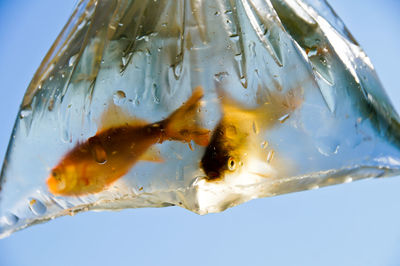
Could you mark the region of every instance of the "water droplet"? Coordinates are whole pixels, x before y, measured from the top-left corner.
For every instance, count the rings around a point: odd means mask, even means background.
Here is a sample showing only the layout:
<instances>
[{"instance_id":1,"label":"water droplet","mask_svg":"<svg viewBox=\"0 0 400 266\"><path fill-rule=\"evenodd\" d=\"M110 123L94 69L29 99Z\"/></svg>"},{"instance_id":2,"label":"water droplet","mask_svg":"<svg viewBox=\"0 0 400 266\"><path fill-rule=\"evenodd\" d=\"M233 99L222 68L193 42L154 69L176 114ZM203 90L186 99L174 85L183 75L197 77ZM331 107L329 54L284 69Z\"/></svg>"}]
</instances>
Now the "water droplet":
<instances>
[{"instance_id":1,"label":"water droplet","mask_svg":"<svg viewBox=\"0 0 400 266\"><path fill-rule=\"evenodd\" d=\"M94 160L98 163L101 164L105 164L107 161L107 154L103 147L101 142L99 138L96 136L89 138L89 148Z\"/></svg>"},{"instance_id":2,"label":"water droplet","mask_svg":"<svg viewBox=\"0 0 400 266\"><path fill-rule=\"evenodd\" d=\"M285 115L281 117L278 119L280 122L280 123L284 123L290 116L289 114L285 114Z\"/></svg>"},{"instance_id":3,"label":"water droplet","mask_svg":"<svg viewBox=\"0 0 400 266\"><path fill-rule=\"evenodd\" d=\"M144 35L142 36L138 36L136 39L139 41L144 40L146 42L150 41L149 40L149 36L148 35Z\"/></svg>"},{"instance_id":4,"label":"water droplet","mask_svg":"<svg viewBox=\"0 0 400 266\"><path fill-rule=\"evenodd\" d=\"M272 159L273 160L275 152L276 151L272 150L268 152L267 158L267 162L270 163L271 163Z\"/></svg>"},{"instance_id":5,"label":"water droplet","mask_svg":"<svg viewBox=\"0 0 400 266\"><path fill-rule=\"evenodd\" d=\"M317 47L313 46L313 47L306 49L306 54L309 56L307 57L312 57L316 55L317 55L318 52Z\"/></svg>"},{"instance_id":6,"label":"water droplet","mask_svg":"<svg viewBox=\"0 0 400 266\"><path fill-rule=\"evenodd\" d=\"M249 45L248 46L251 53L251 56L255 56L256 55L256 51L255 49L256 45L254 41L250 41Z\"/></svg>"},{"instance_id":7,"label":"water droplet","mask_svg":"<svg viewBox=\"0 0 400 266\"><path fill-rule=\"evenodd\" d=\"M31 115L32 113L32 108L30 107L26 107L20 111L20 118L22 119L27 117Z\"/></svg>"},{"instance_id":8,"label":"water droplet","mask_svg":"<svg viewBox=\"0 0 400 266\"><path fill-rule=\"evenodd\" d=\"M156 83L153 83L153 87L152 91L153 99L154 103L158 104L160 103L160 99L158 95L160 94L158 87Z\"/></svg>"},{"instance_id":9,"label":"water droplet","mask_svg":"<svg viewBox=\"0 0 400 266\"><path fill-rule=\"evenodd\" d=\"M248 85L247 82L247 80L245 76L242 76L240 79L241 85L246 89Z\"/></svg>"},{"instance_id":10,"label":"water droplet","mask_svg":"<svg viewBox=\"0 0 400 266\"><path fill-rule=\"evenodd\" d=\"M220 72L214 75L214 76L216 80L216 81L221 82L228 76L229 76L229 73L227 72Z\"/></svg>"},{"instance_id":11,"label":"water droplet","mask_svg":"<svg viewBox=\"0 0 400 266\"><path fill-rule=\"evenodd\" d=\"M333 141L330 139L323 138L323 139L318 140L316 144L317 146L318 151L323 155L328 157L334 155L338 153L340 147L338 143L337 145L337 142Z\"/></svg>"},{"instance_id":12,"label":"water droplet","mask_svg":"<svg viewBox=\"0 0 400 266\"><path fill-rule=\"evenodd\" d=\"M69 67L75 66L74 65L77 59L78 55L78 53L70 57L70 58L68 63Z\"/></svg>"},{"instance_id":13,"label":"water droplet","mask_svg":"<svg viewBox=\"0 0 400 266\"><path fill-rule=\"evenodd\" d=\"M119 90L115 92L113 96L114 103L117 105L120 105L124 103L126 98L126 95L124 91L120 90Z\"/></svg>"},{"instance_id":14,"label":"water droplet","mask_svg":"<svg viewBox=\"0 0 400 266\"><path fill-rule=\"evenodd\" d=\"M173 68L173 72L176 80L178 80L179 79L182 72L183 67L182 66L182 61L180 61L180 62L174 65Z\"/></svg>"},{"instance_id":15,"label":"water droplet","mask_svg":"<svg viewBox=\"0 0 400 266\"><path fill-rule=\"evenodd\" d=\"M320 59L319 59L323 66L327 66L328 64L328 63L327 59L323 56L321 56Z\"/></svg>"},{"instance_id":16,"label":"water droplet","mask_svg":"<svg viewBox=\"0 0 400 266\"><path fill-rule=\"evenodd\" d=\"M52 111L54 107L54 100L52 97L49 101L48 108L49 111Z\"/></svg>"},{"instance_id":17,"label":"water droplet","mask_svg":"<svg viewBox=\"0 0 400 266\"><path fill-rule=\"evenodd\" d=\"M253 132L256 134L260 133L259 132L258 126L256 122L257 121L253 121Z\"/></svg>"},{"instance_id":18,"label":"water droplet","mask_svg":"<svg viewBox=\"0 0 400 266\"><path fill-rule=\"evenodd\" d=\"M268 141L263 141L261 144L261 148L264 149L266 149L267 148L269 144Z\"/></svg>"},{"instance_id":19,"label":"water droplet","mask_svg":"<svg viewBox=\"0 0 400 266\"><path fill-rule=\"evenodd\" d=\"M46 213L47 209L45 205L40 201L36 199L32 198L29 198L29 208L35 215L40 216Z\"/></svg>"},{"instance_id":20,"label":"water droplet","mask_svg":"<svg viewBox=\"0 0 400 266\"><path fill-rule=\"evenodd\" d=\"M125 67L128 61L128 58L124 56L121 57L122 65L124 67Z\"/></svg>"},{"instance_id":21,"label":"water droplet","mask_svg":"<svg viewBox=\"0 0 400 266\"><path fill-rule=\"evenodd\" d=\"M237 42L240 38L238 34L233 34L229 36L232 40L232 41Z\"/></svg>"}]
</instances>

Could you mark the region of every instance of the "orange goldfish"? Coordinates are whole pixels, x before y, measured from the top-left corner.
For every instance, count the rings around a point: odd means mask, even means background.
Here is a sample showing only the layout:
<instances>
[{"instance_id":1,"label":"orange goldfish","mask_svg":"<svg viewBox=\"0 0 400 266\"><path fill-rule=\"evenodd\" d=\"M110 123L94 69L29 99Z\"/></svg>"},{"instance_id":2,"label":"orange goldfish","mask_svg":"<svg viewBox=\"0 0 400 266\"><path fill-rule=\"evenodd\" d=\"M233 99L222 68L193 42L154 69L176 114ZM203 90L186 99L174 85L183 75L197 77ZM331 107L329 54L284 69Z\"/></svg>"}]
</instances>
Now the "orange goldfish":
<instances>
[{"instance_id":1,"label":"orange goldfish","mask_svg":"<svg viewBox=\"0 0 400 266\"><path fill-rule=\"evenodd\" d=\"M101 129L92 137L70 150L52 170L47 180L47 184L50 192L55 195L70 196L76 196L99 192L104 190L111 184L126 174L135 164L139 160L163 161L150 148L157 143L162 143L167 140L187 142L193 141L202 146L207 146L209 141L209 130L200 128L196 122L196 114L200 104L200 100L203 96L203 91L201 87L197 87L188 101L164 120L154 123L147 123L143 121L134 120L130 117L125 117L123 122L119 124L115 121L116 117L111 115L115 110L116 106L111 106L103 116L103 124L109 123L114 125Z\"/></svg>"}]
</instances>

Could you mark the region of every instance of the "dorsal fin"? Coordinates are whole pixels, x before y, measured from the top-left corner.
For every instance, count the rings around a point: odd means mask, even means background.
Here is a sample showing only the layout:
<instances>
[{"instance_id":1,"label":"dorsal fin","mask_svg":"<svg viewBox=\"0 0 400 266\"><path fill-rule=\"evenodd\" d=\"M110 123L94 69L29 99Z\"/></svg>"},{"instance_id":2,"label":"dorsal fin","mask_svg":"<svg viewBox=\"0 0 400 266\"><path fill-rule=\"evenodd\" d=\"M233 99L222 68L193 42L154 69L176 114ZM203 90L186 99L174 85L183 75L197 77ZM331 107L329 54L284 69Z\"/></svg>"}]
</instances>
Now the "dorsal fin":
<instances>
[{"instance_id":1,"label":"dorsal fin","mask_svg":"<svg viewBox=\"0 0 400 266\"><path fill-rule=\"evenodd\" d=\"M225 116L231 116L237 113L245 115L251 115L251 113L255 110L250 108L245 107L242 103L240 103L227 94L221 87L217 87L216 89L218 97L221 103L222 112L223 112Z\"/></svg>"},{"instance_id":2,"label":"dorsal fin","mask_svg":"<svg viewBox=\"0 0 400 266\"><path fill-rule=\"evenodd\" d=\"M99 126L98 128L98 132L102 130L114 127L117 127L125 125L138 126L143 126L148 124L148 122L144 120L139 119L131 115L120 107L114 104L115 103L111 100L108 104L107 108L103 113L101 116Z\"/></svg>"},{"instance_id":3,"label":"dorsal fin","mask_svg":"<svg viewBox=\"0 0 400 266\"><path fill-rule=\"evenodd\" d=\"M301 94L301 90L289 90L288 92L284 93L277 91L270 91L260 86L258 88L257 94L259 98L257 100L258 106L254 108L249 108L238 102L231 97L221 88L217 87L217 91L220 101L225 120L234 123L238 123L245 120L256 122L261 128L267 128L279 122L281 118L289 117L290 113L292 112L300 106L302 102Z\"/></svg>"}]
</instances>

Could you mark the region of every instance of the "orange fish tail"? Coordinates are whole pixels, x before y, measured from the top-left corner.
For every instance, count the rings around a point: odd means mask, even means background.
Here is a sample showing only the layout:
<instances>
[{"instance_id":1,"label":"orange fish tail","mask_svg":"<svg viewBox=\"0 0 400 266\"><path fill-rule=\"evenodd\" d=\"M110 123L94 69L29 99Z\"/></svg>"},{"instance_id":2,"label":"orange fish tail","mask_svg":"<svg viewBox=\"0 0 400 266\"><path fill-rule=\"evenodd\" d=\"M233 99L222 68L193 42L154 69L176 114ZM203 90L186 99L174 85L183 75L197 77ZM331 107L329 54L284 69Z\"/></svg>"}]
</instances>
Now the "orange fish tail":
<instances>
[{"instance_id":1,"label":"orange fish tail","mask_svg":"<svg viewBox=\"0 0 400 266\"><path fill-rule=\"evenodd\" d=\"M200 127L198 123L198 112L201 104L201 100L203 96L203 90L201 86L197 86L193 92L191 97L178 109L174 112L165 120L164 119L165 133L167 138L171 139L185 142L189 142L193 140L197 144L203 146L207 146L209 142L210 136L210 130L206 129Z\"/></svg>"}]
</instances>

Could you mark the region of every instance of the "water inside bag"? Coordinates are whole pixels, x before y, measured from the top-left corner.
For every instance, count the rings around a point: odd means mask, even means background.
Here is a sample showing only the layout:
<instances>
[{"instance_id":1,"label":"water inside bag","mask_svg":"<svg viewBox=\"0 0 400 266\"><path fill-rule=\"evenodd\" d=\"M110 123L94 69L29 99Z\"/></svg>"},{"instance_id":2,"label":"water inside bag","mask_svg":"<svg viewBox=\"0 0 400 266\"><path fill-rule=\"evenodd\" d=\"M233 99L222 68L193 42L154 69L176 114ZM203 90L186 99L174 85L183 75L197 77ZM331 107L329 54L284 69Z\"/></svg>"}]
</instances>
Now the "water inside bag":
<instances>
[{"instance_id":1,"label":"water inside bag","mask_svg":"<svg viewBox=\"0 0 400 266\"><path fill-rule=\"evenodd\" d=\"M327 3L323 0L151 1L117 0L99 1L82 0L38 69L26 92L15 125L0 178L0 237L4 237L19 229L63 215L72 215L81 211L148 207L179 206L200 214L218 212L252 199L349 182L363 178L390 176L400 174L400 130L399 119L380 83L369 59Z\"/></svg>"}]
</instances>

